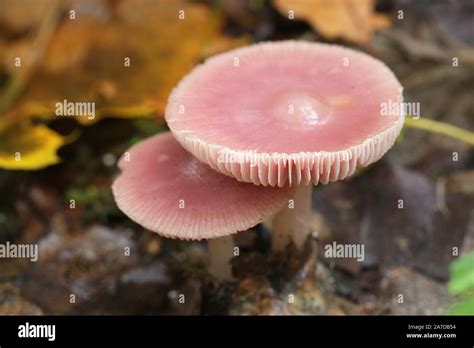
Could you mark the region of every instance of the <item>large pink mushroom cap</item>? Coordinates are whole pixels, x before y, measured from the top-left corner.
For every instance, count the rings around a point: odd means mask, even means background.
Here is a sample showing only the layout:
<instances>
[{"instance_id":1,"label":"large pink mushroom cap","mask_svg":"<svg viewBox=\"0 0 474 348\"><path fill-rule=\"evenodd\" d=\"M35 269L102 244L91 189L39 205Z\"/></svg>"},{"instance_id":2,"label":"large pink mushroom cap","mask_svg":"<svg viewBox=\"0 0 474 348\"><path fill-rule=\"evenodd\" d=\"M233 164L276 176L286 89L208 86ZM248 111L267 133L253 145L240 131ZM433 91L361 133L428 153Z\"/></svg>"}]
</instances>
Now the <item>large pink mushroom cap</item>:
<instances>
[{"instance_id":1,"label":"large pink mushroom cap","mask_svg":"<svg viewBox=\"0 0 474 348\"><path fill-rule=\"evenodd\" d=\"M148 229L170 238L189 239L204 239L223 236L250 228L281 209L291 196L292 192L289 188L282 189L258 186L242 183L214 171L207 165L198 160L180 146L169 132L140 142L129 150L127 156L123 156L119 163L122 173L114 182L112 188L118 207L133 220Z\"/></svg>"},{"instance_id":2,"label":"large pink mushroom cap","mask_svg":"<svg viewBox=\"0 0 474 348\"><path fill-rule=\"evenodd\" d=\"M251 182L257 185L274 186L326 183L341 180L354 173L357 166L365 166L378 160L393 144L402 127L404 118L402 113L391 107L402 102L402 87L392 72L381 62L363 53L340 46L292 41L258 44L234 50L212 57L196 68L180 82L171 95L165 113L166 120L176 139L189 151L216 170L244 182ZM382 114L383 105L393 113Z\"/></svg>"}]
</instances>

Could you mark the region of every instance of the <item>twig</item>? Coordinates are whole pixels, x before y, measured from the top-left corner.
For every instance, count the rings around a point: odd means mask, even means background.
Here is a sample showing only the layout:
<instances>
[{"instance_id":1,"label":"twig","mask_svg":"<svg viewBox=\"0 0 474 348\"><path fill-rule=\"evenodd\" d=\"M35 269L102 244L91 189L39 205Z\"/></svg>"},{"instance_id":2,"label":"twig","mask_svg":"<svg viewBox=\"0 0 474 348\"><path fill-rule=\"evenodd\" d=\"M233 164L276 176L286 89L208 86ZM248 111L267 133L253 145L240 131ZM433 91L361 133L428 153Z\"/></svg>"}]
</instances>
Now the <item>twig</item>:
<instances>
[{"instance_id":1,"label":"twig","mask_svg":"<svg viewBox=\"0 0 474 348\"><path fill-rule=\"evenodd\" d=\"M474 133L452 125L447 123L426 119L421 118L417 119L407 116L404 124L407 127L421 129L435 133L445 135L465 142L471 145L474 145Z\"/></svg>"}]
</instances>

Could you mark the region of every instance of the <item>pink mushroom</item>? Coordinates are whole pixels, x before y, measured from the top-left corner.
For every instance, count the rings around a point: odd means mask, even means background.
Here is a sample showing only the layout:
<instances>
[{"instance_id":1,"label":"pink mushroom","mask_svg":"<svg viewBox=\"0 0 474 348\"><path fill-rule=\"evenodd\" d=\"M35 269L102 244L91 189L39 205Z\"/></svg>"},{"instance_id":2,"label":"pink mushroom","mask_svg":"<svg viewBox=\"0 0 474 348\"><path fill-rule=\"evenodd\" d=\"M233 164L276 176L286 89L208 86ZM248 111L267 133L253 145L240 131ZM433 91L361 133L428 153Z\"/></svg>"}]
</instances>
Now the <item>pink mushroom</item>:
<instances>
[{"instance_id":1,"label":"pink mushroom","mask_svg":"<svg viewBox=\"0 0 474 348\"><path fill-rule=\"evenodd\" d=\"M384 113L380 110L398 110L389 106L402 102L402 87L392 72L381 62L361 52L333 45L288 41L252 45L212 57L183 78L171 95L165 113L166 120L174 136L182 146L215 170L240 181L265 186L297 186L297 191L293 201L275 217L273 224L273 248L280 251L292 240L300 249L309 235L308 219L311 209L311 186L342 180L353 174L358 166L366 166L378 160L393 144L403 125L404 115L397 111Z\"/></svg>"},{"instance_id":2,"label":"pink mushroom","mask_svg":"<svg viewBox=\"0 0 474 348\"><path fill-rule=\"evenodd\" d=\"M198 160L185 150L175 141L169 132L145 140L131 148L121 159L119 163L122 172L113 184L112 189L118 207L135 222L150 230L166 237L190 240L209 239L210 261L210 272L221 279L228 279L232 276L229 261L233 256L234 250L231 234L248 229L279 210L291 195L290 189L268 188L242 183L220 174Z\"/></svg>"}]
</instances>

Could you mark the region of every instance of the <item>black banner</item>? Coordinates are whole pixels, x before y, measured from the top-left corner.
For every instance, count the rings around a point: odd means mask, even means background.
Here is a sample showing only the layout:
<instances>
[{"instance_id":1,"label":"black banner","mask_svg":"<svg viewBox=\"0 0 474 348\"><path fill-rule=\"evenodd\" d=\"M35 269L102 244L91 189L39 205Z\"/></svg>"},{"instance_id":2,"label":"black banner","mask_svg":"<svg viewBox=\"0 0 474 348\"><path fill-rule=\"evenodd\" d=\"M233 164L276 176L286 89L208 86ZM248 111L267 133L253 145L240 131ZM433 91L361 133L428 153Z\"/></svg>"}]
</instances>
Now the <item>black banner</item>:
<instances>
[{"instance_id":1,"label":"black banner","mask_svg":"<svg viewBox=\"0 0 474 348\"><path fill-rule=\"evenodd\" d=\"M38 317L13 316L0 318L0 346L3 348L11 346L32 344L36 345L79 344L125 344L133 346L144 344L165 344L188 343L219 344L238 343L269 344L276 343L292 345L299 344L385 344L425 346L457 346L474 347L474 317L432 316L426 317L404 316L381 316L316 317L312 316L292 317L219 317L211 316L203 317L153 316L128 317L122 316L50 316Z\"/></svg>"}]
</instances>

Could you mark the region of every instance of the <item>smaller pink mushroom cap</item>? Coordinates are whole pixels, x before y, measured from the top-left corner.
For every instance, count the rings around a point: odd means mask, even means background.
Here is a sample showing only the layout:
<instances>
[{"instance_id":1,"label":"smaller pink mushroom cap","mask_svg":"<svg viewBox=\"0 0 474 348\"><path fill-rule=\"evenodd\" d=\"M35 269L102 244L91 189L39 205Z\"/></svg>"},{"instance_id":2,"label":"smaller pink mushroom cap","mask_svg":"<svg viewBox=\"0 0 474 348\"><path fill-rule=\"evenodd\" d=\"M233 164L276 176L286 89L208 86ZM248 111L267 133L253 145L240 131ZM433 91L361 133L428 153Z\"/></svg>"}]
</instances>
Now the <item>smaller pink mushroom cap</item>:
<instances>
[{"instance_id":1,"label":"smaller pink mushroom cap","mask_svg":"<svg viewBox=\"0 0 474 348\"><path fill-rule=\"evenodd\" d=\"M240 181L263 185L277 186L326 183L341 180L354 173L358 166L366 166L378 160L392 146L402 127L404 118L398 107L402 101L402 87L392 72L382 62L363 53L340 46L296 41L283 41L257 44L234 50L212 57L183 78L170 96L165 113L166 120L176 139L189 151L216 170Z\"/></svg>"},{"instance_id":2,"label":"smaller pink mushroom cap","mask_svg":"<svg viewBox=\"0 0 474 348\"><path fill-rule=\"evenodd\" d=\"M150 230L170 238L189 239L206 239L227 235L250 228L281 209L291 197L293 191L287 187L283 189L259 186L239 182L215 171L183 149L169 132L146 139L133 147L118 162L122 172L111 186L118 207L135 222Z\"/></svg>"}]
</instances>

